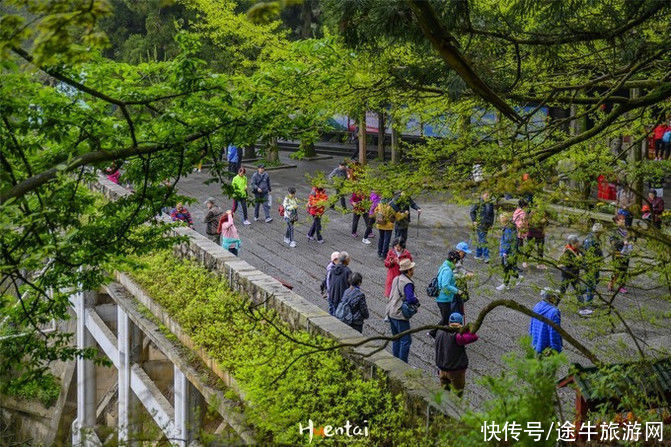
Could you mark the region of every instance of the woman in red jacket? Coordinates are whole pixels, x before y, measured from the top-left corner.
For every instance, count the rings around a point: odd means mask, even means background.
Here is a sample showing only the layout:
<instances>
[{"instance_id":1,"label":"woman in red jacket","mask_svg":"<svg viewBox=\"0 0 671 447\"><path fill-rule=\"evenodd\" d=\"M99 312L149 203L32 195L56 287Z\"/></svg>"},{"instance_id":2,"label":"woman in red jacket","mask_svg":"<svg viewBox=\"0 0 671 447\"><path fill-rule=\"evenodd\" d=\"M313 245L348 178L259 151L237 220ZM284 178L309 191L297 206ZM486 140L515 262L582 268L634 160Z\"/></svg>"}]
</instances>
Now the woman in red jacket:
<instances>
[{"instance_id":1,"label":"woman in red jacket","mask_svg":"<svg viewBox=\"0 0 671 447\"><path fill-rule=\"evenodd\" d=\"M413 260L412 256L406 248L404 239L396 238L393 242L392 247L387 254L385 261L385 266L388 270L385 286L385 297L389 299L391 292L391 288L394 278L400 275L399 263L403 259Z\"/></svg>"},{"instance_id":2,"label":"woman in red jacket","mask_svg":"<svg viewBox=\"0 0 671 447\"><path fill-rule=\"evenodd\" d=\"M313 217L313 223L307 235L309 240L314 240L316 238L318 243L323 243L324 241L321 234L321 216L323 215L328 198L328 197L323 187L313 187L308 199L307 210L309 214Z\"/></svg>"}]
</instances>

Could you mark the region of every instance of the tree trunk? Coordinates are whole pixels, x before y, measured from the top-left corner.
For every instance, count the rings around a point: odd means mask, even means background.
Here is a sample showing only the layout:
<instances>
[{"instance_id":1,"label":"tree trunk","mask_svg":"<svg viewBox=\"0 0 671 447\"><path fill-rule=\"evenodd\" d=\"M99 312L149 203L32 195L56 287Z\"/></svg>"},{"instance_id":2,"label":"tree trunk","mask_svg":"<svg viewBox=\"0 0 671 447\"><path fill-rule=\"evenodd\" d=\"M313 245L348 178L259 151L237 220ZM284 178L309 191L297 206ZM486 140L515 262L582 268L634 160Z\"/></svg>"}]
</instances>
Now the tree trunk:
<instances>
[{"instance_id":1,"label":"tree trunk","mask_svg":"<svg viewBox=\"0 0 671 447\"><path fill-rule=\"evenodd\" d=\"M257 158L255 147L254 145L249 145L244 148L244 151L243 158L248 159L252 159Z\"/></svg>"},{"instance_id":2,"label":"tree trunk","mask_svg":"<svg viewBox=\"0 0 671 447\"><path fill-rule=\"evenodd\" d=\"M385 127L384 112L378 112L378 150L377 148L378 155L378 159L383 162L385 158Z\"/></svg>"},{"instance_id":3,"label":"tree trunk","mask_svg":"<svg viewBox=\"0 0 671 447\"><path fill-rule=\"evenodd\" d=\"M303 39L308 39L313 37L312 32L312 0L303 0L301 13L302 23L301 31L301 35Z\"/></svg>"},{"instance_id":4,"label":"tree trunk","mask_svg":"<svg viewBox=\"0 0 671 447\"><path fill-rule=\"evenodd\" d=\"M266 150L266 154L265 158L267 162L274 163L279 162L279 151L277 143L277 137L273 137L268 140Z\"/></svg>"},{"instance_id":5,"label":"tree trunk","mask_svg":"<svg viewBox=\"0 0 671 447\"><path fill-rule=\"evenodd\" d=\"M642 175L638 169L633 186L637 193L635 196L636 204L638 209L640 209L643 203L642 196L644 196L644 181ZM630 136L632 143L630 148L633 161L637 167L641 164L643 152L647 139L643 139L642 145L633 144L634 135ZM629 98L634 99L640 96L640 89L635 88L630 90Z\"/></svg>"},{"instance_id":6,"label":"tree trunk","mask_svg":"<svg viewBox=\"0 0 671 447\"><path fill-rule=\"evenodd\" d=\"M397 129L398 124L396 119L391 118L391 162L396 164L399 160L399 133Z\"/></svg>"},{"instance_id":7,"label":"tree trunk","mask_svg":"<svg viewBox=\"0 0 671 447\"><path fill-rule=\"evenodd\" d=\"M359 122L358 140L359 150L359 161L361 165L365 165L367 161L367 153L366 130L366 115L365 111L360 115Z\"/></svg>"},{"instance_id":8,"label":"tree trunk","mask_svg":"<svg viewBox=\"0 0 671 447\"><path fill-rule=\"evenodd\" d=\"M317 155L315 149L314 143L312 142L303 142L302 140L301 145L301 150L302 150L305 157L314 157Z\"/></svg>"}]
</instances>

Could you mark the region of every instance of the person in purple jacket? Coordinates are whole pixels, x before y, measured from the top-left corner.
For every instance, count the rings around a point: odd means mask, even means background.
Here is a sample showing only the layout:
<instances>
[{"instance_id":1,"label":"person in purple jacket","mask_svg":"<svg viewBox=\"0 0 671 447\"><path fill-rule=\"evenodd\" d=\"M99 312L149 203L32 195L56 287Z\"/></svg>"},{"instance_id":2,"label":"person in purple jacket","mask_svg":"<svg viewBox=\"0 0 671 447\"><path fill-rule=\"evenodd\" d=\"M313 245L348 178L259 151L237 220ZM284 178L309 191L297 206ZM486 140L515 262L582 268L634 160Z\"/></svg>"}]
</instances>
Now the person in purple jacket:
<instances>
[{"instance_id":1,"label":"person in purple jacket","mask_svg":"<svg viewBox=\"0 0 671 447\"><path fill-rule=\"evenodd\" d=\"M562 351L562 338L558 331L550 325L535 318L531 318L529 330L532 346L539 355L542 354L549 348L548 353L554 351L558 353ZM561 292L553 289L546 288L541 291L542 300L537 303L533 309L534 312L550 320L558 326L561 326L561 315L558 306L560 300Z\"/></svg>"},{"instance_id":2,"label":"person in purple jacket","mask_svg":"<svg viewBox=\"0 0 671 447\"><path fill-rule=\"evenodd\" d=\"M363 239L362 238L362 243L367 245L371 244L369 238L374 237L373 228L374 223L375 225L375 220L374 216L376 207L381 202L381 197L376 192L372 191L370 195L371 206L368 213L369 217L366 223L366 228Z\"/></svg>"},{"instance_id":3,"label":"person in purple jacket","mask_svg":"<svg viewBox=\"0 0 671 447\"><path fill-rule=\"evenodd\" d=\"M435 361L438 369L441 385L447 390L453 388L458 396L462 395L465 384L465 376L468 365L468 358L466 352L465 346L478 340L478 334L472 333L466 328L463 332L449 332L445 330L439 330L436 336L435 345ZM463 326L463 315L456 312L449 315L449 327L461 330Z\"/></svg>"}]
</instances>

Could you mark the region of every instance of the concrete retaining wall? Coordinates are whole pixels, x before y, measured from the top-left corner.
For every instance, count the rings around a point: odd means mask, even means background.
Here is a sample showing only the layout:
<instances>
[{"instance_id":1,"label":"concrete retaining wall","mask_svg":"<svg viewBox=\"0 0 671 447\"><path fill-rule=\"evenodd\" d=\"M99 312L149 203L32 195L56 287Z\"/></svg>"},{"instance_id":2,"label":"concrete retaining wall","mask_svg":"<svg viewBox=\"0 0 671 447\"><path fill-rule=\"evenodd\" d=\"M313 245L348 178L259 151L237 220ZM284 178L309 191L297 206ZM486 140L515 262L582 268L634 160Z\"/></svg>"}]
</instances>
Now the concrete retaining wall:
<instances>
[{"instance_id":1,"label":"concrete retaining wall","mask_svg":"<svg viewBox=\"0 0 671 447\"><path fill-rule=\"evenodd\" d=\"M199 233L186 227L178 227L173 230L175 235L184 236L188 239L174 248L176 253L184 258L193 260L209 270L216 272L226 279L233 289L248 296L255 302L275 310L283 320L295 329L303 329L313 334L318 334L331 339L338 343L356 343L364 340L361 334L302 297L284 287L280 282L240 259ZM460 417L461 411L455 397L441 388L436 378L430 376L425 372L414 368L394 357L387 350L368 355L374 348L375 342L353 348L344 348L342 351L368 378L379 372L388 378L391 390L403 393L410 408L419 416L429 418L433 415L439 414L455 418ZM127 190L101 177L98 184L91 186L112 200L130 194ZM223 373L211 362L205 362L216 372ZM144 304L151 309L152 305Z\"/></svg>"}]
</instances>

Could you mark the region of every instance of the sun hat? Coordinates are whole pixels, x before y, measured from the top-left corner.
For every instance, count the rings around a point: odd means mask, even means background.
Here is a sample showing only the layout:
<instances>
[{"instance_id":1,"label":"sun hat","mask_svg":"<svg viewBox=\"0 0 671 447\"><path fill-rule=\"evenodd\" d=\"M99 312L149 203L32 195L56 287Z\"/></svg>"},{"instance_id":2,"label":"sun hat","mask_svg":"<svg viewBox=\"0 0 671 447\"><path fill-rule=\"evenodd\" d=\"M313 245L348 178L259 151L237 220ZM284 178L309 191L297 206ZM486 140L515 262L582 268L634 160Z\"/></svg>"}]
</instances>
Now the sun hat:
<instances>
[{"instance_id":1,"label":"sun hat","mask_svg":"<svg viewBox=\"0 0 671 447\"><path fill-rule=\"evenodd\" d=\"M472 252L469 247L467 242L463 241L456 245L456 250L462 251L468 254L471 254Z\"/></svg>"},{"instance_id":2,"label":"sun hat","mask_svg":"<svg viewBox=\"0 0 671 447\"><path fill-rule=\"evenodd\" d=\"M408 259L402 259L399 263L399 270L402 271L406 271L411 269L415 267L415 263L411 261Z\"/></svg>"},{"instance_id":3,"label":"sun hat","mask_svg":"<svg viewBox=\"0 0 671 447\"><path fill-rule=\"evenodd\" d=\"M455 312L456 313L452 313L449 318L449 324L455 323L462 324L463 324L463 317L461 313Z\"/></svg>"}]
</instances>

